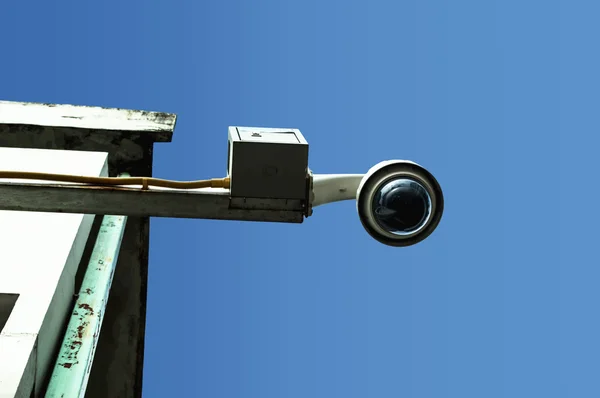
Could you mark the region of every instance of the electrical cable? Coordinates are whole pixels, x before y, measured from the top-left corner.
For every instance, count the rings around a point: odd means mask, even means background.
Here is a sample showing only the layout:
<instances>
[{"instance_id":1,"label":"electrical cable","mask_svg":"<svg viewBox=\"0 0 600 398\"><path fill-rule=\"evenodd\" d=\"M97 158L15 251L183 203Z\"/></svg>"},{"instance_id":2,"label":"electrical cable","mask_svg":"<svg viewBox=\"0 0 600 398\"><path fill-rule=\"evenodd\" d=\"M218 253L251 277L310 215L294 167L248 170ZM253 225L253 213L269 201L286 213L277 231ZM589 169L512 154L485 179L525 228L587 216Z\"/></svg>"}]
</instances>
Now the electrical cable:
<instances>
[{"instance_id":1,"label":"electrical cable","mask_svg":"<svg viewBox=\"0 0 600 398\"><path fill-rule=\"evenodd\" d=\"M150 177L97 177L35 172L9 171L0 171L0 179L26 179L74 183L90 185L112 186L116 188L125 185L141 185L143 190L148 190L150 186L178 189L217 188L230 188L230 177L214 179L191 181L179 181L162 179Z\"/></svg>"}]
</instances>

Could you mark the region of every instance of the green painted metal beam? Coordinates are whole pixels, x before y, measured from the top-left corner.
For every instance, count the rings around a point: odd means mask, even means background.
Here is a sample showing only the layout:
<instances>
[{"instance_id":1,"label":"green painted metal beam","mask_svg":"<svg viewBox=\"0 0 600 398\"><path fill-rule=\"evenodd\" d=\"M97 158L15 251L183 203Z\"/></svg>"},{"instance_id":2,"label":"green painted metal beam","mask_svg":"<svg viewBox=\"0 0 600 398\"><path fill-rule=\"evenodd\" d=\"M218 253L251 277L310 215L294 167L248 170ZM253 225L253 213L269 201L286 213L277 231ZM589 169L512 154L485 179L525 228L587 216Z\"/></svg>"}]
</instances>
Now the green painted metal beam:
<instances>
[{"instance_id":1,"label":"green painted metal beam","mask_svg":"<svg viewBox=\"0 0 600 398\"><path fill-rule=\"evenodd\" d=\"M103 217L102 223L85 274L60 350L45 396L49 398L61 398L84 397L93 361L117 261L127 219L126 216L107 215ZM121 174L120 177L127 177L127 174Z\"/></svg>"}]
</instances>

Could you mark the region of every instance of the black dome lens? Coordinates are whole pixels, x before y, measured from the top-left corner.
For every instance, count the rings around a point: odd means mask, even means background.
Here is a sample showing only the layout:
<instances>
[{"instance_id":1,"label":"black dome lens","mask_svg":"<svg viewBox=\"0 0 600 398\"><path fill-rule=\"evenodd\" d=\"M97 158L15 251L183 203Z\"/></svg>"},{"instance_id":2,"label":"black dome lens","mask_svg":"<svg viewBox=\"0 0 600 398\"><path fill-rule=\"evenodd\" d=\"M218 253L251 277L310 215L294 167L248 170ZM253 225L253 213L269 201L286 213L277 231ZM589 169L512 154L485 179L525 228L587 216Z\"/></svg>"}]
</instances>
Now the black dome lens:
<instances>
[{"instance_id":1,"label":"black dome lens","mask_svg":"<svg viewBox=\"0 0 600 398\"><path fill-rule=\"evenodd\" d=\"M372 209L376 222L385 230L397 235L407 235L415 232L422 228L430 218L431 212L431 197L425 188L418 182L414 180L406 178L402 178L389 181L381 186L375 194L372 203Z\"/></svg>"}]
</instances>

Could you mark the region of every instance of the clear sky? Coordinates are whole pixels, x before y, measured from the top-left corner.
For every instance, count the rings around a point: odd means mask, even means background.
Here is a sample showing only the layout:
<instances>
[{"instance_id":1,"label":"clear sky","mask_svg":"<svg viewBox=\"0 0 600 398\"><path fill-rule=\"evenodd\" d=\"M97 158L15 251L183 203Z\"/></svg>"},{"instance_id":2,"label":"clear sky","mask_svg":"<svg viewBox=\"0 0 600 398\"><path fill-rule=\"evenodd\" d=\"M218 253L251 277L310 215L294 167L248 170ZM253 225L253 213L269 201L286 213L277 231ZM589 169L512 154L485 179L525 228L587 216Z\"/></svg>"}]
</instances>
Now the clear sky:
<instances>
[{"instance_id":1,"label":"clear sky","mask_svg":"<svg viewBox=\"0 0 600 398\"><path fill-rule=\"evenodd\" d=\"M65 1L14 1L2 3L0 97L7 100L81 104L174 112L179 118L172 143L156 145L154 176L177 179L217 178L225 175L228 125L299 127L310 144L310 168L321 173L362 173L381 160L398 158L416 160L436 175L444 190L447 205L443 221L431 237L417 246L402 249L386 247L372 240L361 227L353 201L321 207L301 225L287 225L196 220L152 219L144 388L144 397L291 398L588 397L600 397L600 323L598 319L600 268L597 252L600 211L593 203L599 192L597 185L600 75L598 2L541 0L251 1L106 0L93 2Z\"/></svg>"}]
</instances>

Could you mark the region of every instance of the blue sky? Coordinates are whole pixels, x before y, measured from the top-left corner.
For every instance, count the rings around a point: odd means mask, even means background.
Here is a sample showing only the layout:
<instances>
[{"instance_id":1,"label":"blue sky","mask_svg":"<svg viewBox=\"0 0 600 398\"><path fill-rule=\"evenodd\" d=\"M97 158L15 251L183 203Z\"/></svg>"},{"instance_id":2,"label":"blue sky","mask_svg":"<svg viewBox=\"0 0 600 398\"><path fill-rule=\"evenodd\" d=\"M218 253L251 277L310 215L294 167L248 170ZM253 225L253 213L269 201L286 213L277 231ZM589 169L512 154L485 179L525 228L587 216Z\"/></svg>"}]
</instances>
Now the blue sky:
<instances>
[{"instance_id":1,"label":"blue sky","mask_svg":"<svg viewBox=\"0 0 600 398\"><path fill-rule=\"evenodd\" d=\"M600 397L600 323L597 315L600 299L597 225L600 220L597 183L600 75L598 3L591 1L474 0L346 1L107 1L97 2L12 2L3 4L0 91L2 99L106 106L174 112L180 116L172 143L156 145L154 176L181 179L224 177L229 124L300 128L310 145L310 168L321 173L362 173L381 160L400 158L417 161L434 173L445 191L445 216L435 233L420 245L402 249L386 247L372 240L361 227L353 201L321 207L301 226L200 220L152 219L144 397L329 397L438 397Z\"/></svg>"}]
</instances>

